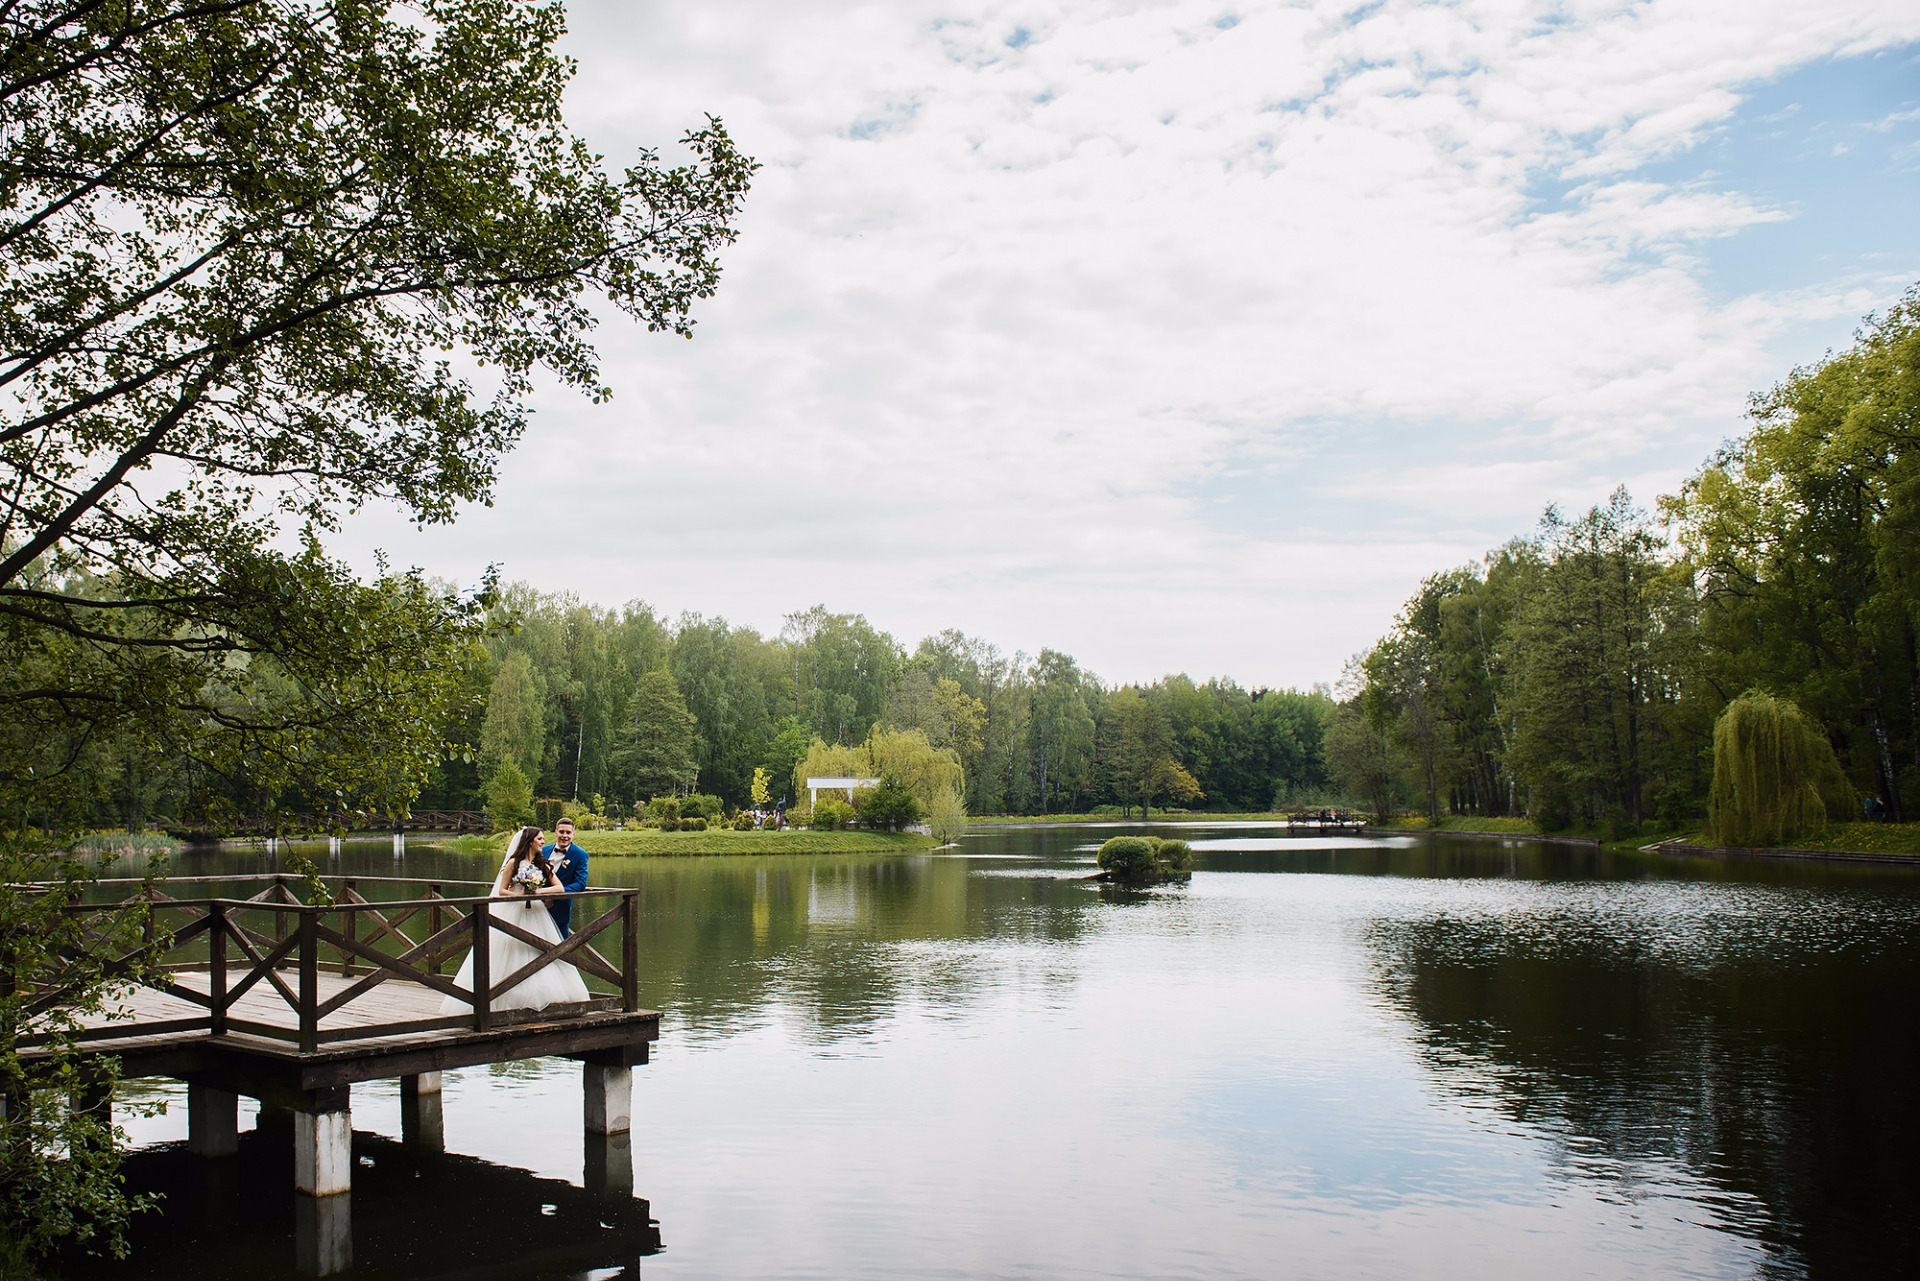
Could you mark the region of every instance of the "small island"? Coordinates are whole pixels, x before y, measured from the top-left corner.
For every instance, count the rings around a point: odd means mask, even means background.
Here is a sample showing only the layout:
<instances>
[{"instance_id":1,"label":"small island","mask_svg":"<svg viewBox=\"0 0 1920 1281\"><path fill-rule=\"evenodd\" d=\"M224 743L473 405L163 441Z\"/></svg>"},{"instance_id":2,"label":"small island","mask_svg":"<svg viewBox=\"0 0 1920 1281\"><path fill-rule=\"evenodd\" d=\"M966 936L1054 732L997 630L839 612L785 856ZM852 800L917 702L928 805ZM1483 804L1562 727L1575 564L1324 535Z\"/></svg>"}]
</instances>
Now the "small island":
<instances>
[{"instance_id":1,"label":"small island","mask_svg":"<svg viewBox=\"0 0 1920 1281\"><path fill-rule=\"evenodd\" d=\"M1192 848L1185 840L1130 835L1113 837L1102 844L1097 854L1097 862L1101 870L1090 878L1097 881L1136 887L1191 880Z\"/></svg>"}]
</instances>

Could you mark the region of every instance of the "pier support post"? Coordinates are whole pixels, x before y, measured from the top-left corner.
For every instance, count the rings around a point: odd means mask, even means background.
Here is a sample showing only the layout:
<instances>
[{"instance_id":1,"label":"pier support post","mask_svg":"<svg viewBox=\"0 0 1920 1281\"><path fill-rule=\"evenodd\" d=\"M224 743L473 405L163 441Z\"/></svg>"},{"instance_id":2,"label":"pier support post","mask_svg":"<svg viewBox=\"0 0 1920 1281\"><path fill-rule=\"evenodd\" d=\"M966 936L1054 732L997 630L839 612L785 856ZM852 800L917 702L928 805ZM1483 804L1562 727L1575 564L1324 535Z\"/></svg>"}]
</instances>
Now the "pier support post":
<instances>
[{"instance_id":1,"label":"pier support post","mask_svg":"<svg viewBox=\"0 0 1920 1281\"><path fill-rule=\"evenodd\" d=\"M400 1080L402 1141L408 1146L431 1151L445 1151L441 1073L436 1071L404 1076Z\"/></svg>"},{"instance_id":2,"label":"pier support post","mask_svg":"<svg viewBox=\"0 0 1920 1281\"><path fill-rule=\"evenodd\" d=\"M349 1091L343 1087L310 1091L309 1105L294 1112L295 1184L297 1191L315 1197L327 1197L350 1191L352 1166Z\"/></svg>"},{"instance_id":3,"label":"pier support post","mask_svg":"<svg viewBox=\"0 0 1920 1281\"><path fill-rule=\"evenodd\" d=\"M617 1200L631 1199L633 1195L633 1166L630 1133L600 1134L590 1132L585 1135L583 1185L587 1192L606 1199Z\"/></svg>"},{"instance_id":4,"label":"pier support post","mask_svg":"<svg viewBox=\"0 0 1920 1281\"><path fill-rule=\"evenodd\" d=\"M188 1081L188 1150L195 1155L211 1158L232 1156L238 1151L238 1096L232 1092Z\"/></svg>"},{"instance_id":5,"label":"pier support post","mask_svg":"<svg viewBox=\"0 0 1920 1281\"><path fill-rule=\"evenodd\" d=\"M631 1130L631 1068L585 1061L583 1065L584 1087L584 1119L586 1131L591 1135L625 1134Z\"/></svg>"},{"instance_id":6,"label":"pier support post","mask_svg":"<svg viewBox=\"0 0 1920 1281\"><path fill-rule=\"evenodd\" d=\"M323 1197L295 1197L295 1245L297 1270L302 1276L323 1277L349 1272L352 1266L351 1196L340 1194Z\"/></svg>"}]
</instances>

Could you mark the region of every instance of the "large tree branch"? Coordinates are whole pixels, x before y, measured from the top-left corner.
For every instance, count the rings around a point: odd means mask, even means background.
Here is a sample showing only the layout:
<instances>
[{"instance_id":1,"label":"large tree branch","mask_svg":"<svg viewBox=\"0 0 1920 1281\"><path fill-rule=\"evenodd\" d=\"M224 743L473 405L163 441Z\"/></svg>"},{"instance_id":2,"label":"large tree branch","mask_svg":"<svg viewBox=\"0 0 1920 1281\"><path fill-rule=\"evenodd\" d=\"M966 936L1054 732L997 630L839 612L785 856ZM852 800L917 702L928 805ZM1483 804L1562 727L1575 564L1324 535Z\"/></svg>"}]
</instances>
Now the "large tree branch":
<instances>
[{"instance_id":1,"label":"large tree branch","mask_svg":"<svg viewBox=\"0 0 1920 1281\"><path fill-rule=\"evenodd\" d=\"M0 563L0 588L10 584L43 553L56 545L86 512L98 505L136 467L147 461L165 438L199 402L210 385L231 364L232 356L225 352L216 353L169 410L158 417L151 428L88 489Z\"/></svg>"}]
</instances>

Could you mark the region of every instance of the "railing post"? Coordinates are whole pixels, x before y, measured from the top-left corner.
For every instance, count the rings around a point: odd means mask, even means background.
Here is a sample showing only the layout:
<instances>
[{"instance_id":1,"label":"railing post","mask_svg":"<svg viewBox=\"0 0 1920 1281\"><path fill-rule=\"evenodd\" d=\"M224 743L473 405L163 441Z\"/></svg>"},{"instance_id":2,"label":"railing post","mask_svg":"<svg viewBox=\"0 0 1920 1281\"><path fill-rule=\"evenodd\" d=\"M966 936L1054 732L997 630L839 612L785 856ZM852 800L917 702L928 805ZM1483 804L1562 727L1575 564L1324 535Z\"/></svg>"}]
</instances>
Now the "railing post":
<instances>
[{"instance_id":1,"label":"railing post","mask_svg":"<svg viewBox=\"0 0 1920 1281\"><path fill-rule=\"evenodd\" d=\"M356 939L356 912L349 906L344 912L342 932L348 940ZM350 977L353 972L352 956L349 952L341 950L341 975ZM355 894L355 881L349 877L344 883L344 897Z\"/></svg>"},{"instance_id":2,"label":"railing post","mask_svg":"<svg viewBox=\"0 0 1920 1281\"><path fill-rule=\"evenodd\" d=\"M226 1033L227 1013L227 926L225 904L215 901L209 909L210 924L209 935L210 969L209 973L210 1031L214 1036Z\"/></svg>"},{"instance_id":3,"label":"railing post","mask_svg":"<svg viewBox=\"0 0 1920 1281\"><path fill-rule=\"evenodd\" d=\"M490 1028L490 905L485 899L475 903L470 916L473 934L472 948L473 974L474 1030L484 1032Z\"/></svg>"},{"instance_id":4,"label":"railing post","mask_svg":"<svg viewBox=\"0 0 1920 1281\"><path fill-rule=\"evenodd\" d=\"M622 989L623 1009L631 1014L639 1009L638 988L638 971L637 890L623 891L622 914Z\"/></svg>"},{"instance_id":5,"label":"railing post","mask_svg":"<svg viewBox=\"0 0 1920 1281\"><path fill-rule=\"evenodd\" d=\"M428 909L428 937L432 938L439 933L442 923L441 908L436 904ZM441 971L441 953L437 950L427 958L427 972L438 975ZM441 896L439 883L429 883L428 892L429 898L438 900Z\"/></svg>"},{"instance_id":6,"label":"railing post","mask_svg":"<svg viewBox=\"0 0 1920 1281\"><path fill-rule=\"evenodd\" d=\"M319 908L302 907L299 917L299 1024L301 1052L310 1053L317 1049L318 963L317 925Z\"/></svg>"}]
</instances>

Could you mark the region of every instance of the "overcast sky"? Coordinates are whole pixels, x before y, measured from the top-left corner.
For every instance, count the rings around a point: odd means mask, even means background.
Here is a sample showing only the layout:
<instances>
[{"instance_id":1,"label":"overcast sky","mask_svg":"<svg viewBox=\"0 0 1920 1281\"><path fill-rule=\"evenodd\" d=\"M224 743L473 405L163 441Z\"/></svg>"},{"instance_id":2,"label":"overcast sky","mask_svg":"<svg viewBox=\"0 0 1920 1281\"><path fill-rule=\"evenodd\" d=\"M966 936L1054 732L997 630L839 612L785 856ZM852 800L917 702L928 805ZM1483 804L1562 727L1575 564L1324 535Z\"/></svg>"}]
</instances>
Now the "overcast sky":
<instances>
[{"instance_id":1,"label":"overcast sky","mask_svg":"<svg viewBox=\"0 0 1920 1281\"><path fill-rule=\"evenodd\" d=\"M383 511L351 518L339 546L471 582L484 567L611 606L635 598L777 632L784 614L818 602L866 617L905 642L953 626L1013 650L1063 649L1110 681L1227 674L1250 686L1330 682L1425 576L1531 530L1546 502L1584 510L1622 482L1649 505L1742 427L1747 395L1847 340L1858 320L1920 278L1920 5L1910 0L1374 3L770 4L572 0L570 121L615 163L716 113L763 167L721 282L690 343L612 324L598 334L612 403L542 395L533 429L502 472L498 507L423 534ZM529 492L565 518L529 527Z\"/></svg>"}]
</instances>

